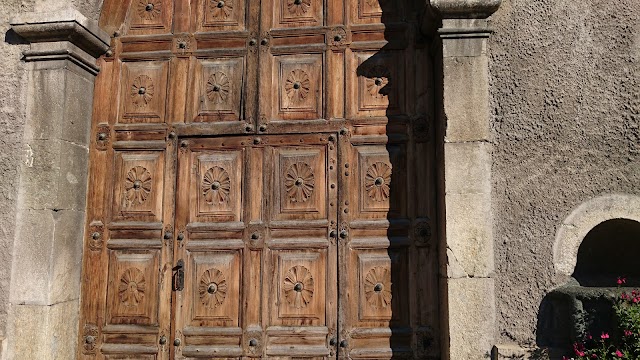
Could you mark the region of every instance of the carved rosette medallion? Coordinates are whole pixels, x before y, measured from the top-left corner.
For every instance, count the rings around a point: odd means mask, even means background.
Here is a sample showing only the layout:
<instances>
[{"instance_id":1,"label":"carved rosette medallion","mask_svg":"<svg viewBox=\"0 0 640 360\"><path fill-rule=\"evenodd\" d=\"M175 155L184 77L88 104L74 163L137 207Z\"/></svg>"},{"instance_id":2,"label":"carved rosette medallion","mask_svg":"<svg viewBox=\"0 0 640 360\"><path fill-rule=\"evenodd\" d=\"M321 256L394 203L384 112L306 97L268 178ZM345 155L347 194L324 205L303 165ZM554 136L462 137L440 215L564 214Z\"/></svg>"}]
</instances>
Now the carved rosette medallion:
<instances>
[{"instance_id":1,"label":"carved rosette medallion","mask_svg":"<svg viewBox=\"0 0 640 360\"><path fill-rule=\"evenodd\" d=\"M311 0L287 0L287 9L290 14L294 16L302 16L308 12L311 6Z\"/></svg>"},{"instance_id":2,"label":"carved rosette medallion","mask_svg":"<svg viewBox=\"0 0 640 360\"><path fill-rule=\"evenodd\" d=\"M153 80L148 76L144 75L140 75L135 78L131 87L131 94L132 100L135 105L139 107L143 107L149 104L149 102L153 99L154 91L154 87Z\"/></svg>"},{"instance_id":3,"label":"carved rosette medallion","mask_svg":"<svg viewBox=\"0 0 640 360\"><path fill-rule=\"evenodd\" d=\"M424 143L429 141L430 137L430 128L428 119L424 116L418 116L414 121L413 132L415 141L419 143Z\"/></svg>"},{"instance_id":4,"label":"carved rosette medallion","mask_svg":"<svg viewBox=\"0 0 640 360\"><path fill-rule=\"evenodd\" d=\"M391 283L391 275L389 270L384 267L374 267L366 274L364 282L364 290L367 303L374 309L383 309L390 305L392 300Z\"/></svg>"},{"instance_id":5,"label":"carved rosette medallion","mask_svg":"<svg viewBox=\"0 0 640 360\"><path fill-rule=\"evenodd\" d=\"M222 72L216 72L209 77L207 82L206 89L206 93L209 100L217 104L226 103L229 97L231 91L231 87L230 82L226 74Z\"/></svg>"},{"instance_id":6,"label":"carved rosette medallion","mask_svg":"<svg viewBox=\"0 0 640 360\"><path fill-rule=\"evenodd\" d=\"M88 246L90 250L95 251L101 251L103 247L104 225L100 222L90 224L89 235L89 239Z\"/></svg>"},{"instance_id":7,"label":"carved rosette medallion","mask_svg":"<svg viewBox=\"0 0 640 360\"><path fill-rule=\"evenodd\" d=\"M432 233L431 227L429 223L425 222L421 222L416 226L415 231L416 241L417 245L427 245L431 239Z\"/></svg>"},{"instance_id":8,"label":"carved rosette medallion","mask_svg":"<svg viewBox=\"0 0 640 360\"><path fill-rule=\"evenodd\" d=\"M286 172L284 185L287 195L292 203L303 203L307 201L313 193L315 186L315 177L311 167L305 163L300 162L291 165Z\"/></svg>"},{"instance_id":9,"label":"carved rosette medallion","mask_svg":"<svg viewBox=\"0 0 640 360\"><path fill-rule=\"evenodd\" d=\"M137 204L142 204L147 200L152 189L152 178L150 172L145 168L141 166L136 166L130 170L127 174L124 185L125 189L125 194L124 192L127 207Z\"/></svg>"},{"instance_id":10,"label":"carved rosette medallion","mask_svg":"<svg viewBox=\"0 0 640 360\"><path fill-rule=\"evenodd\" d=\"M225 300L228 289L225 276L221 271L215 268L212 268L205 271L200 278L199 287L199 293L201 302L207 307L212 309L221 306Z\"/></svg>"},{"instance_id":11,"label":"carved rosette medallion","mask_svg":"<svg viewBox=\"0 0 640 360\"><path fill-rule=\"evenodd\" d=\"M234 0L209 0L209 10L214 18L221 19L226 19L232 14L234 6Z\"/></svg>"},{"instance_id":12,"label":"carved rosette medallion","mask_svg":"<svg viewBox=\"0 0 640 360\"><path fill-rule=\"evenodd\" d=\"M157 18L161 14L162 8L162 0L139 0L137 8L139 16L143 19L148 20L153 20Z\"/></svg>"},{"instance_id":13,"label":"carved rosette medallion","mask_svg":"<svg viewBox=\"0 0 640 360\"><path fill-rule=\"evenodd\" d=\"M295 266L290 268L285 276L283 288L286 299L289 304L297 309L305 308L312 299L314 292L314 280L309 270L303 266Z\"/></svg>"},{"instance_id":14,"label":"carved rosette medallion","mask_svg":"<svg viewBox=\"0 0 640 360\"><path fill-rule=\"evenodd\" d=\"M83 350L83 354L95 354L96 350L96 344L98 340L99 332L97 326L92 324L85 324L83 331L83 345L82 343Z\"/></svg>"},{"instance_id":15,"label":"carved rosette medallion","mask_svg":"<svg viewBox=\"0 0 640 360\"><path fill-rule=\"evenodd\" d=\"M381 99L389 94L389 90L384 88L389 85L390 81L390 73L388 69L384 66L380 65L375 65L368 69L365 76L367 77L365 81L366 85L366 90L368 94L372 97L377 99Z\"/></svg>"},{"instance_id":16,"label":"carved rosette medallion","mask_svg":"<svg viewBox=\"0 0 640 360\"><path fill-rule=\"evenodd\" d=\"M231 186L230 177L227 171L220 167L216 166L209 169L205 174L202 181L202 189L205 201L211 205L228 203L230 199L230 190Z\"/></svg>"},{"instance_id":17,"label":"carved rosette medallion","mask_svg":"<svg viewBox=\"0 0 640 360\"><path fill-rule=\"evenodd\" d=\"M331 30L328 35L329 45L334 46L346 45L348 39L347 38L348 35L346 29L342 27L336 27Z\"/></svg>"},{"instance_id":18,"label":"carved rosette medallion","mask_svg":"<svg viewBox=\"0 0 640 360\"><path fill-rule=\"evenodd\" d=\"M303 102L308 98L310 90L311 82L309 75L303 70L299 69L295 69L287 76L285 84L285 91L288 97L291 101L295 103L299 103Z\"/></svg>"},{"instance_id":19,"label":"carved rosette medallion","mask_svg":"<svg viewBox=\"0 0 640 360\"><path fill-rule=\"evenodd\" d=\"M143 300L146 286L143 272L136 268L129 268L121 276L119 288L118 287L120 300L125 306L130 307L138 306Z\"/></svg>"},{"instance_id":20,"label":"carved rosette medallion","mask_svg":"<svg viewBox=\"0 0 640 360\"><path fill-rule=\"evenodd\" d=\"M174 41L174 46L177 51L183 53L192 50L192 42L191 38L187 36L188 37L184 37L176 38Z\"/></svg>"},{"instance_id":21,"label":"carved rosette medallion","mask_svg":"<svg viewBox=\"0 0 640 360\"><path fill-rule=\"evenodd\" d=\"M370 166L367 170L365 178L365 190L368 196L373 200L379 202L386 201L390 195L390 187L392 170L390 166L382 162L376 162Z\"/></svg>"}]
</instances>

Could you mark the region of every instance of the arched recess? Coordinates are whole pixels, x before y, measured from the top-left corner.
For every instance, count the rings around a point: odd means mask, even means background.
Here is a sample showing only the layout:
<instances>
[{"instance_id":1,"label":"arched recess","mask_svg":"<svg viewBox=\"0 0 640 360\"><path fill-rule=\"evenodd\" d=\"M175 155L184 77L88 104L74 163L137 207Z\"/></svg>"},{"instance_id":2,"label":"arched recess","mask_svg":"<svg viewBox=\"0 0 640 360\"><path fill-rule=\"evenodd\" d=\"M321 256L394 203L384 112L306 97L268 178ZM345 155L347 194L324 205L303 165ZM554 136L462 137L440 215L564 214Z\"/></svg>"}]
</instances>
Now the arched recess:
<instances>
[{"instance_id":1,"label":"arched recess","mask_svg":"<svg viewBox=\"0 0 640 360\"><path fill-rule=\"evenodd\" d=\"M573 274L577 261L578 251L583 240L588 233L596 226L605 221L613 219L627 219L636 221L640 221L640 196L625 194L611 194L597 197L583 203L573 210L558 229L554 245L554 265L556 273L560 275L570 276Z\"/></svg>"}]
</instances>

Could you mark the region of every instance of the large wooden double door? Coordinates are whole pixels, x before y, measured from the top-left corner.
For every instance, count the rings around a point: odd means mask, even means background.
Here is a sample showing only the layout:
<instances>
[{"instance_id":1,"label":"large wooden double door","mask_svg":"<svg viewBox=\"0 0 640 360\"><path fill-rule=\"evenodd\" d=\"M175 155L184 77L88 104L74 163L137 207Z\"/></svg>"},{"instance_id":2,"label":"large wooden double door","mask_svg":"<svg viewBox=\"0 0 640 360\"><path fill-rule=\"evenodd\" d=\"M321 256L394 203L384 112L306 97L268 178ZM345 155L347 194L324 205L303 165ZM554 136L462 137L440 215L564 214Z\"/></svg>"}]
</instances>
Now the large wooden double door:
<instances>
[{"instance_id":1,"label":"large wooden double door","mask_svg":"<svg viewBox=\"0 0 640 360\"><path fill-rule=\"evenodd\" d=\"M434 150L431 131L433 93L429 53L419 40L418 15L422 1L344 0L105 0L103 25L120 24L109 54L100 60L101 71L96 86L87 229L85 248L82 309L78 355L85 359L238 359L242 358L305 359L352 358L356 359L439 358L437 259L435 220Z\"/></svg>"}]
</instances>

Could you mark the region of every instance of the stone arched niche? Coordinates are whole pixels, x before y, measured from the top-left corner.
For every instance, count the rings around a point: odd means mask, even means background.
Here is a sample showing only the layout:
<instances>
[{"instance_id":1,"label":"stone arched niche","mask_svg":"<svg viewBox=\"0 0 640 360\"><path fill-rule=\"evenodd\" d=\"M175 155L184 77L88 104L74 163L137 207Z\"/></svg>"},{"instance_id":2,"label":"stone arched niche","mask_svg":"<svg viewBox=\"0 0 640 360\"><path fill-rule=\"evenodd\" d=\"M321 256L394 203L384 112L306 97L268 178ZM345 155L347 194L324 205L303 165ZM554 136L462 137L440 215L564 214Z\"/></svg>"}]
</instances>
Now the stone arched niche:
<instances>
[{"instance_id":1,"label":"stone arched niche","mask_svg":"<svg viewBox=\"0 0 640 360\"><path fill-rule=\"evenodd\" d=\"M618 236L601 249L617 246L629 242L630 232L640 229L640 196L625 194L612 194L598 197L585 202L573 210L558 229L554 246L554 264L555 270L558 275L572 276L576 270L579 277L590 271L597 271L597 269L581 263L576 267L579 252L586 262L590 258L594 241L603 241L606 235L603 233L617 231L611 236ZM609 250L599 260L606 261L605 256L613 256L613 249ZM584 241L586 245L580 249ZM631 248L624 251L631 251Z\"/></svg>"}]
</instances>

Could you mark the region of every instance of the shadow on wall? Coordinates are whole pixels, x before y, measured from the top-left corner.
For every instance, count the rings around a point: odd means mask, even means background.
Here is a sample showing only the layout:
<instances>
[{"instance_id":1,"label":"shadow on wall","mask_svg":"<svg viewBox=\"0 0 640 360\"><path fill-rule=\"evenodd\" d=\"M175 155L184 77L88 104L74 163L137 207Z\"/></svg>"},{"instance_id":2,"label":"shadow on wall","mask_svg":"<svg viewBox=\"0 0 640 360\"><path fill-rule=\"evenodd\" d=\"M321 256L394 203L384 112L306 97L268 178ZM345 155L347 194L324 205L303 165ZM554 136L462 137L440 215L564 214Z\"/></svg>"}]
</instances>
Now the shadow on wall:
<instances>
[{"instance_id":1,"label":"shadow on wall","mask_svg":"<svg viewBox=\"0 0 640 360\"><path fill-rule=\"evenodd\" d=\"M435 203L435 194L430 194L428 199L424 199L408 185L416 186L416 179L407 178L411 174L434 174L431 170L416 170L416 168L432 166L432 162L428 160L430 153L422 153L427 146L433 146L433 123L428 122L433 119L434 104L432 79L433 69L431 61L419 61L418 52L429 52L431 39L423 35L419 28L411 28L421 21L431 21L432 17L423 0L412 0L400 2L378 0L382 11L382 22L385 26L384 39L388 43L359 65L356 70L358 77L367 78L367 91L374 91L382 98L387 98L390 104L385 108L387 123L383 131L388 138L386 146L392 171L369 175L373 185L387 193L389 209L386 216L389 223L387 238L389 242L387 253L390 260L390 296L391 320L374 325L390 328L391 332L388 342L391 353L389 359L404 359L409 358L440 359L440 339L438 303L437 292L437 234L416 225L427 216L418 209L426 207L418 205L420 201ZM413 237L418 238L433 238L427 247L412 246L405 241ZM418 300L420 284L411 283L411 279L430 287L428 294L423 293L423 299ZM429 82L427 94L418 92L416 82ZM385 291L385 285L380 282L373 287L376 292ZM431 302L428 308L416 309L414 304ZM408 84L415 87L417 91L407 91L401 87ZM386 346L386 340L381 338L381 349ZM434 227L437 219L428 219ZM435 178L421 180L435 182ZM426 259L416 260L420 255ZM405 37L405 32L414 35ZM421 79L419 74L428 75ZM413 311L421 312L418 317ZM409 20L406 16L415 17Z\"/></svg>"},{"instance_id":2,"label":"shadow on wall","mask_svg":"<svg viewBox=\"0 0 640 360\"><path fill-rule=\"evenodd\" d=\"M601 223L590 230L583 240L578 251L577 264L570 282L547 294L540 305L537 326L537 342L539 346L561 349L570 349L571 344L576 341L586 332L596 334L613 329L614 313L612 308L617 292L617 277L627 277L627 287L640 287L640 268L637 261L640 250L640 222L627 219L613 219Z\"/></svg>"}]
</instances>

